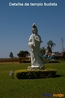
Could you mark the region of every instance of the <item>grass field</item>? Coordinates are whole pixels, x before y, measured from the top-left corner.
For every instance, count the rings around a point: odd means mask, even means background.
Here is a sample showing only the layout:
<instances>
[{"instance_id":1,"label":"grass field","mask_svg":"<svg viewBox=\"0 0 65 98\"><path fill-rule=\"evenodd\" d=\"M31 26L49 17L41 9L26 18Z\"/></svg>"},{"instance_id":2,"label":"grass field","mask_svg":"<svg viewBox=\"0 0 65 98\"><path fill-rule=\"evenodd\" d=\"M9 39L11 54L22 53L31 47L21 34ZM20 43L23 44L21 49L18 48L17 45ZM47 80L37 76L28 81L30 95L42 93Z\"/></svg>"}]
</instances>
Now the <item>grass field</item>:
<instances>
[{"instance_id":1,"label":"grass field","mask_svg":"<svg viewBox=\"0 0 65 98\"><path fill-rule=\"evenodd\" d=\"M18 80L14 78L12 79L9 75L9 73L12 69L13 71L21 69L26 69L28 65L29 66L31 65L29 64L23 64L25 63L17 64L0 64L0 98L54 98L51 96L52 97L46 96L43 95L46 94L58 94L60 93L65 95L65 62L61 62L59 63L53 63L55 64L51 63L45 64L45 68L52 68L57 69L57 74L59 75L55 78L50 78L34 79L28 79ZM58 97L53 97L56 98L60 98Z\"/></svg>"}]
</instances>

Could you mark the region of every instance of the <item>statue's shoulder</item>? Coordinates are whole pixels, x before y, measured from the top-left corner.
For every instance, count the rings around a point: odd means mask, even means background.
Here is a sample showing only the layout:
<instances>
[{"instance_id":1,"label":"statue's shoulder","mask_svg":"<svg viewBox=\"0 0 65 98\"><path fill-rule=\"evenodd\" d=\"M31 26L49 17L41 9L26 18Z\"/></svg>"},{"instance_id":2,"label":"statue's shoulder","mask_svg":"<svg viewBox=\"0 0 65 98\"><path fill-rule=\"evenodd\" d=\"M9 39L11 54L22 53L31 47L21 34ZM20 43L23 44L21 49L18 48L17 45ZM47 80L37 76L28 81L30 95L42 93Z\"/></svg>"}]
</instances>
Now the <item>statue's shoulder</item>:
<instances>
[{"instance_id":1,"label":"statue's shoulder","mask_svg":"<svg viewBox=\"0 0 65 98\"><path fill-rule=\"evenodd\" d=\"M30 38L33 38L35 36L32 34L31 33Z\"/></svg>"}]
</instances>

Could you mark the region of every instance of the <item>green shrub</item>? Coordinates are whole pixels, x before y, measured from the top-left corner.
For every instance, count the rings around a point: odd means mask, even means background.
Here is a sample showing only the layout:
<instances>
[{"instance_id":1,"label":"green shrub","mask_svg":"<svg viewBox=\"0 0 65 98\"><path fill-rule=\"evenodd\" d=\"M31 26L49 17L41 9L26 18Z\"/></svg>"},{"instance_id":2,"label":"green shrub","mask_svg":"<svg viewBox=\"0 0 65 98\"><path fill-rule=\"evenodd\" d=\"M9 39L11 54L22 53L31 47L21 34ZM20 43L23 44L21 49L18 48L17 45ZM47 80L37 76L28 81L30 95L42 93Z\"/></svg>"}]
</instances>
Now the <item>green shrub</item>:
<instances>
[{"instance_id":1,"label":"green shrub","mask_svg":"<svg viewBox=\"0 0 65 98\"><path fill-rule=\"evenodd\" d=\"M19 79L30 79L43 78L50 77L54 77L57 71L56 69L45 69L43 70L19 70L15 71L15 77Z\"/></svg>"},{"instance_id":2,"label":"green shrub","mask_svg":"<svg viewBox=\"0 0 65 98\"><path fill-rule=\"evenodd\" d=\"M23 60L23 63L31 63L31 61L29 60Z\"/></svg>"},{"instance_id":3,"label":"green shrub","mask_svg":"<svg viewBox=\"0 0 65 98\"><path fill-rule=\"evenodd\" d=\"M49 60L48 63L60 63L60 61L58 60Z\"/></svg>"}]
</instances>

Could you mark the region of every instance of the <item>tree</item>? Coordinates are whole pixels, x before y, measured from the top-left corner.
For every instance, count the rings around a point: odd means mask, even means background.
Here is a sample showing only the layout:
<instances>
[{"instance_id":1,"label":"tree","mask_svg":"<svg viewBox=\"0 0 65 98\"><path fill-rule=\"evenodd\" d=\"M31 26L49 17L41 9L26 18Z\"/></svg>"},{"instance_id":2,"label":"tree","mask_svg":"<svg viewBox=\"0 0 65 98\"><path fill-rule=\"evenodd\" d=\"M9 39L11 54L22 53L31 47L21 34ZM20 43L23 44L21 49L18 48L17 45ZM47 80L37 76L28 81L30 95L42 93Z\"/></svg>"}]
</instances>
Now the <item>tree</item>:
<instances>
[{"instance_id":1,"label":"tree","mask_svg":"<svg viewBox=\"0 0 65 98\"><path fill-rule=\"evenodd\" d=\"M49 52L47 53L52 53L52 49L48 46L46 50L47 51Z\"/></svg>"},{"instance_id":2,"label":"tree","mask_svg":"<svg viewBox=\"0 0 65 98\"><path fill-rule=\"evenodd\" d=\"M65 61L65 52L63 52L63 56L62 56Z\"/></svg>"},{"instance_id":3,"label":"tree","mask_svg":"<svg viewBox=\"0 0 65 98\"><path fill-rule=\"evenodd\" d=\"M9 57L12 58L14 57L12 52L10 52Z\"/></svg>"},{"instance_id":4,"label":"tree","mask_svg":"<svg viewBox=\"0 0 65 98\"><path fill-rule=\"evenodd\" d=\"M43 47L41 48L40 49L41 54L45 54L45 48Z\"/></svg>"},{"instance_id":5,"label":"tree","mask_svg":"<svg viewBox=\"0 0 65 98\"><path fill-rule=\"evenodd\" d=\"M51 40L50 39L47 43L48 47L51 48L52 51L53 46L57 45Z\"/></svg>"},{"instance_id":6,"label":"tree","mask_svg":"<svg viewBox=\"0 0 65 98\"><path fill-rule=\"evenodd\" d=\"M19 57L26 57L27 53L28 54L30 53L27 51L22 51L24 50L20 51L17 55Z\"/></svg>"}]
</instances>

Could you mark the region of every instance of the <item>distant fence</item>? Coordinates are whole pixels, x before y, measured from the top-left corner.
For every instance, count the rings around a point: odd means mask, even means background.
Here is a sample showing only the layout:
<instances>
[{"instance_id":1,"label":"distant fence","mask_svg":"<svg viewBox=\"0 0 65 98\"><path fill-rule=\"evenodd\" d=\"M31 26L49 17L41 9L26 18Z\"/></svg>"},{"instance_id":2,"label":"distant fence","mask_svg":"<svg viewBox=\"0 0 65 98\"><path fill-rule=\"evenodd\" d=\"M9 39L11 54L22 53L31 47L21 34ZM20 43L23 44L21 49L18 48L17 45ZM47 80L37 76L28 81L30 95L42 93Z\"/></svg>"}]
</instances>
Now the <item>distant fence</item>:
<instances>
[{"instance_id":1,"label":"distant fence","mask_svg":"<svg viewBox=\"0 0 65 98\"><path fill-rule=\"evenodd\" d=\"M9 62L18 62L22 63L23 60L28 60L30 59L26 57L23 57L19 58L0 58L0 63Z\"/></svg>"}]
</instances>

